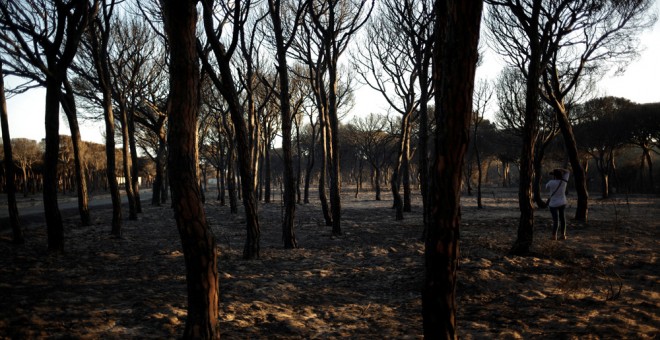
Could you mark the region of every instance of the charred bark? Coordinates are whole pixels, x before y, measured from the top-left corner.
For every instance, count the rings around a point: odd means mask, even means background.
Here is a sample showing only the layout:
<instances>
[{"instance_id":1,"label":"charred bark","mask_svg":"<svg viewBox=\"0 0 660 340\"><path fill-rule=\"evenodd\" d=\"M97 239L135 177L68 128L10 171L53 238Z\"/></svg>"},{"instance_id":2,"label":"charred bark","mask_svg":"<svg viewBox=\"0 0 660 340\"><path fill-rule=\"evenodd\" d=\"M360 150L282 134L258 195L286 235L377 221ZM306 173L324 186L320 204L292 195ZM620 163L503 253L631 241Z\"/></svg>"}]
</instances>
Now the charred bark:
<instances>
[{"instance_id":1,"label":"charred bark","mask_svg":"<svg viewBox=\"0 0 660 340\"><path fill-rule=\"evenodd\" d=\"M9 216L9 223L12 230L12 242L15 244L25 244L24 234L22 230L17 207L16 195L15 174L11 141L9 128L7 107L6 102L4 83L4 74L2 70L3 63L0 57L0 120L4 153L4 158L3 162L5 167L5 184L7 195L7 205Z\"/></svg>"},{"instance_id":2,"label":"charred bark","mask_svg":"<svg viewBox=\"0 0 660 340\"><path fill-rule=\"evenodd\" d=\"M430 218L428 232L425 242L425 278L422 294L422 308L424 336L429 339L457 339L458 335L456 320L456 288L459 251L460 199L462 168L469 138L469 130L472 113L472 97L474 85L474 77L478 56L478 42L482 5L481 1L446 0L436 2L436 20L437 30L433 79L437 86L436 101L436 130L434 163L431 174L430 209Z\"/></svg>"},{"instance_id":3,"label":"charred bark","mask_svg":"<svg viewBox=\"0 0 660 340\"><path fill-rule=\"evenodd\" d=\"M170 106L168 112L169 127L168 136L169 151L168 158L168 167L175 218L181 239L185 257L187 291L188 295L187 317L183 338L219 339L218 321L219 303L218 267L215 238L207 224L198 184L197 171L197 161L194 157L197 153L196 125L199 107L199 91L200 75L195 43L196 25L197 20L196 1L162 0L164 19L170 49Z\"/></svg>"}]
</instances>

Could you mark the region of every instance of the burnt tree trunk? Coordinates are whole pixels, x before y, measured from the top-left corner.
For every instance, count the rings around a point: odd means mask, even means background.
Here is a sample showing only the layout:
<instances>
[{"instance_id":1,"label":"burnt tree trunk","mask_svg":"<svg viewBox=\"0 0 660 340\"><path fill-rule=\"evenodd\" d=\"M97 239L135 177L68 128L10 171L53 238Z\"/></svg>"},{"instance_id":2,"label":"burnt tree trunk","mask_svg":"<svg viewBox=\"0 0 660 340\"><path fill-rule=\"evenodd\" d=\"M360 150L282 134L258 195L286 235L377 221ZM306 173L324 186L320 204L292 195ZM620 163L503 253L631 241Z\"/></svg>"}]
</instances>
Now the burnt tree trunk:
<instances>
[{"instance_id":1,"label":"burnt tree trunk","mask_svg":"<svg viewBox=\"0 0 660 340\"><path fill-rule=\"evenodd\" d=\"M4 74L2 71L2 59L0 59L0 119L2 134L2 138L4 153L5 176L6 178L5 183L7 195L7 205L9 216L9 223L12 229L12 242L16 244L25 244L24 234L21 227L17 205L16 197L15 174L10 134L8 120L8 116L5 93L4 86ZM23 186L26 187L26 182Z\"/></svg>"},{"instance_id":2,"label":"burnt tree trunk","mask_svg":"<svg viewBox=\"0 0 660 340\"><path fill-rule=\"evenodd\" d=\"M322 212L325 220L326 226L332 226L332 216L328 202L326 191L326 178L328 167L328 140L325 114L320 111L319 116L321 139L321 148L322 152L321 161L320 173L318 186L320 203L321 201Z\"/></svg>"},{"instance_id":3,"label":"burnt tree trunk","mask_svg":"<svg viewBox=\"0 0 660 340\"><path fill-rule=\"evenodd\" d=\"M131 111L127 116L128 130L129 147L131 158L132 163L131 172L131 182L132 190L134 197L136 213L142 213L141 201L140 197L139 188L139 174L138 163L137 148L137 144L135 136L135 129L134 112Z\"/></svg>"},{"instance_id":4,"label":"burnt tree trunk","mask_svg":"<svg viewBox=\"0 0 660 340\"><path fill-rule=\"evenodd\" d=\"M545 144L539 140L538 140L533 161L534 176L533 183L533 199L537 206L542 209L547 207L542 192L542 162L544 157L545 151Z\"/></svg>"},{"instance_id":5,"label":"burnt tree trunk","mask_svg":"<svg viewBox=\"0 0 660 340\"><path fill-rule=\"evenodd\" d=\"M518 195L520 216L516 240L510 250L510 254L523 255L528 253L533 242L534 216L534 208L532 198L532 182L534 174L533 164L535 144L538 137L539 89L538 83L543 67L541 58L542 52L542 44L538 25L542 4L541 0L534 0L529 20L530 26L527 33L530 39L530 58L528 66L528 73L526 87L524 122L520 163L519 188Z\"/></svg>"},{"instance_id":6,"label":"burnt tree trunk","mask_svg":"<svg viewBox=\"0 0 660 340\"><path fill-rule=\"evenodd\" d=\"M218 327L219 299L218 264L215 239L207 224L198 184L197 171L197 160L190 156L197 154L196 125L199 107L199 68L196 50L196 24L197 20L196 1L162 0L164 19L170 48L170 106L168 112L169 129L168 134L169 153L168 158L168 167L175 219L180 234L186 267L186 278L188 298L186 326L182 338L220 339L220 334Z\"/></svg>"},{"instance_id":7,"label":"burnt tree trunk","mask_svg":"<svg viewBox=\"0 0 660 340\"><path fill-rule=\"evenodd\" d=\"M76 105L73 90L67 79L63 82L66 90L62 95L62 105L69 125L74 155L74 172L77 184L78 208L82 226L88 226L92 224L89 208L89 203L87 181L84 167L82 163L81 148L82 144L80 131L76 114Z\"/></svg>"},{"instance_id":8,"label":"burnt tree trunk","mask_svg":"<svg viewBox=\"0 0 660 340\"><path fill-rule=\"evenodd\" d=\"M483 3L479 1L444 0L435 2L437 30L433 76L436 87L436 130L434 163L431 173L430 208L430 218L428 232L425 242L425 278L422 294L422 308L424 336L428 339L458 339L458 332L456 326L456 288L459 251L460 199L462 169L469 138L475 72L478 58L479 29Z\"/></svg>"},{"instance_id":9,"label":"burnt tree trunk","mask_svg":"<svg viewBox=\"0 0 660 340\"><path fill-rule=\"evenodd\" d=\"M293 166L292 139L292 118L289 85L289 79L286 53L288 48L283 36L283 31L281 19L281 1L268 0L268 2L273 26L277 51L277 67L279 75L280 90L279 93L281 117L282 144L283 164L284 169L283 174L283 188L284 218L282 222L282 236L285 249L298 248L294 230L296 203L295 199L296 195L296 181Z\"/></svg>"},{"instance_id":10,"label":"burnt tree trunk","mask_svg":"<svg viewBox=\"0 0 660 340\"><path fill-rule=\"evenodd\" d=\"M264 190L264 203L271 203L272 193L272 179L270 149L270 143L264 143L263 155L264 159L264 166L262 170L264 177L264 184L263 182Z\"/></svg>"},{"instance_id":11,"label":"burnt tree trunk","mask_svg":"<svg viewBox=\"0 0 660 340\"><path fill-rule=\"evenodd\" d=\"M315 146L316 142L313 136L310 144L306 162L304 182L304 197L303 201L306 205L310 203L309 198L309 190L311 182L312 175L312 171L314 166L315 160ZM311 134L314 136L314 133Z\"/></svg>"},{"instance_id":12,"label":"burnt tree trunk","mask_svg":"<svg viewBox=\"0 0 660 340\"><path fill-rule=\"evenodd\" d=\"M582 222L587 222L588 216L588 199L589 197L586 184L586 177L585 172L580 162L576 139L574 134L565 108L556 105L555 108L558 124L564 140L568 157L571 165L577 196L577 204L575 216L575 220Z\"/></svg>"},{"instance_id":13,"label":"burnt tree trunk","mask_svg":"<svg viewBox=\"0 0 660 340\"><path fill-rule=\"evenodd\" d=\"M412 124L408 123L408 128L406 134L405 144L403 156L403 160L401 172L403 188L403 212L411 212L412 210L411 186L410 179L410 159L411 157L410 144Z\"/></svg>"},{"instance_id":14,"label":"burnt tree trunk","mask_svg":"<svg viewBox=\"0 0 660 340\"><path fill-rule=\"evenodd\" d=\"M45 139L46 143L44 158L43 201L47 227L48 243L48 247L49 251L60 252L64 251L64 230L57 199L58 191L58 174L57 169L60 138L59 137L59 116L60 102L59 98L62 79L58 80L56 76L51 75L46 78L46 110L45 119L46 135Z\"/></svg>"},{"instance_id":15,"label":"burnt tree trunk","mask_svg":"<svg viewBox=\"0 0 660 340\"><path fill-rule=\"evenodd\" d=\"M122 233L122 226L121 199L116 175L115 132L115 127L113 107L111 87L111 76L109 68L107 52L107 47L109 39L109 18L105 16L102 20L100 17L95 20L94 25L95 30L94 35L91 39L92 53L102 95L102 103L106 137L105 144L106 166L106 175L108 188L110 192L112 205L112 217L111 234L117 237L121 237Z\"/></svg>"},{"instance_id":16,"label":"burnt tree trunk","mask_svg":"<svg viewBox=\"0 0 660 340\"><path fill-rule=\"evenodd\" d=\"M129 220L137 220L137 208L135 195L133 191L132 168L132 160L129 143L128 115L125 109L120 109L120 118L122 133L122 142L123 144L122 148L124 175L124 189L128 198L129 214Z\"/></svg>"}]
</instances>

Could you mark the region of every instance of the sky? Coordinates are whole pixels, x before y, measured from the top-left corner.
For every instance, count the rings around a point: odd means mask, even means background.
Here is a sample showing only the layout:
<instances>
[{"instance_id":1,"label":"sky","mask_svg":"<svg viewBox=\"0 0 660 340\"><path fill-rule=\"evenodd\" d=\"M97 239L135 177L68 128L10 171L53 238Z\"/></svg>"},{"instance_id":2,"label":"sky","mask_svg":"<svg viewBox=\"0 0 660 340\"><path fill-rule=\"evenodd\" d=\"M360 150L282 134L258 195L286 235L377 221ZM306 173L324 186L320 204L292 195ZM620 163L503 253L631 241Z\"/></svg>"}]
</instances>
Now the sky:
<instances>
[{"instance_id":1,"label":"sky","mask_svg":"<svg viewBox=\"0 0 660 340\"><path fill-rule=\"evenodd\" d=\"M611 73L602 79L597 86L600 96L613 96L626 98L637 103L660 102L660 35L660 20L652 29L644 32L640 35L640 57L630 64L623 75L615 76ZM45 89L39 88L13 97L7 100L8 115L11 138L27 138L39 141L45 137ZM365 115L369 113L387 113L387 105L378 93L364 86L357 90L355 97L354 115ZM499 57L490 53L485 57L484 64L477 69L477 79L495 80L502 68L503 62ZM83 140L99 143L104 143L103 128L99 123L80 121L81 136ZM71 135L68 126L65 120L60 119L60 134ZM5 78L5 87L8 88L15 84L15 80ZM655 1L655 12L660 15L660 1Z\"/></svg>"}]
</instances>

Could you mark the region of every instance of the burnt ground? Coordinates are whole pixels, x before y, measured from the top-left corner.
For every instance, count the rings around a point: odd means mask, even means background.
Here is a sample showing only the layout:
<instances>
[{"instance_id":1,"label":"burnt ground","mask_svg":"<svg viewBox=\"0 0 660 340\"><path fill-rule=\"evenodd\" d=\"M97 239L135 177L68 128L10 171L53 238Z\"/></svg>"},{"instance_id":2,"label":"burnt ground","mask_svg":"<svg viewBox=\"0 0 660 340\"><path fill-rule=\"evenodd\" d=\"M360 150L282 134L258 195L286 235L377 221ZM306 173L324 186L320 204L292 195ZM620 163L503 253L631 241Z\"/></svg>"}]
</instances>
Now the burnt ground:
<instances>
[{"instance_id":1,"label":"burnt ground","mask_svg":"<svg viewBox=\"0 0 660 340\"><path fill-rule=\"evenodd\" d=\"M457 294L459 331L463 339L518 338L608 339L612 338L651 339L658 337L660 325L659 269L658 265L660 198L653 196L621 196L607 200L591 199L590 223L582 225L570 222L568 241L550 241L549 211L537 211L534 254L524 257L506 255L515 238L518 219L516 193L500 189L488 189L484 199L485 209L476 209L475 197L464 196L462 203L461 254ZM282 248L280 222L282 211L280 203L260 204L261 259L249 261L240 259L245 235L243 213L234 215L211 199L206 204L207 218L216 236L219 258L220 286L220 324L222 336L229 339L372 338L411 339L422 338L420 289L423 281L423 254L421 210L417 196L412 210L403 221L394 221L390 200L374 201L372 193L362 193L358 199L348 194L342 199L344 236L332 237L330 228L324 225L318 204L298 205L296 232L299 248L289 251ZM80 227L74 210L63 215L66 232L65 254L47 254L44 218L26 216L23 220L27 242L24 246L11 245L9 229L0 230L0 338L72 338L76 339L175 338L182 334L186 316L185 271L178 233L169 208L146 205L138 221L124 221L124 235L120 240L110 236L110 208L94 207L92 227ZM575 213L570 206L567 215Z\"/></svg>"}]
</instances>

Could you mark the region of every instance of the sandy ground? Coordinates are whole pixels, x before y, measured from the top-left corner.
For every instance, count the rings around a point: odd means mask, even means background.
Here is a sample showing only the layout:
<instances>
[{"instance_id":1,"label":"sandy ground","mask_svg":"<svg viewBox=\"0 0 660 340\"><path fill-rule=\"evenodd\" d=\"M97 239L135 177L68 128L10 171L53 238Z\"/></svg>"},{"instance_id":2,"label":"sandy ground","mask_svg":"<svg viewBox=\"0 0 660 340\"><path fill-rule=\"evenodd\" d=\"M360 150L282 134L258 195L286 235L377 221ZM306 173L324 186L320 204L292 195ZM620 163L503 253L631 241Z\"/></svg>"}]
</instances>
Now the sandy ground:
<instances>
[{"instance_id":1,"label":"sandy ground","mask_svg":"<svg viewBox=\"0 0 660 340\"><path fill-rule=\"evenodd\" d=\"M458 296L458 326L463 339L622 339L653 339L659 336L660 317L659 269L658 265L660 198L649 196L621 196L608 200L591 200L590 221L586 226L570 223L567 241L551 241L549 211L537 211L534 254L524 257L506 255L515 238L518 219L516 195L512 190L486 189L483 209L477 209L475 197L464 197ZM280 220L282 212L280 203L260 204L261 259L250 261L240 259L245 235L243 214L232 215L215 201L207 201L207 218L216 236L219 253L221 334L228 339L297 339L301 338L410 339L422 338L420 290L423 278L423 249L419 199L403 221L395 221L390 200L374 201L372 193L364 193L357 199L347 194L343 200L343 236L333 237L323 222L318 204L298 205L296 233L300 249L282 249ZM172 338L182 335L186 314L185 272L178 234L169 208L145 205L139 221L124 221L124 238L116 239L109 236L110 209L93 209L94 226L79 227L76 216L66 216L66 253L52 256L46 252L45 223L35 218L25 220L26 246L11 246L8 230L0 231L0 338L77 338L81 339ZM575 210L570 206L566 214L571 217Z\"/></svg>"}]
</instances>

